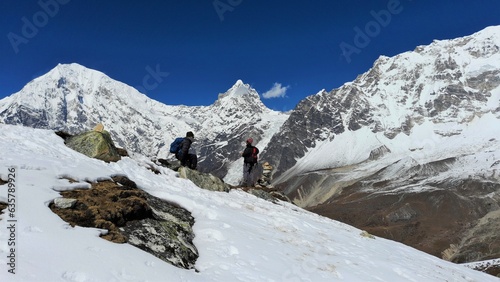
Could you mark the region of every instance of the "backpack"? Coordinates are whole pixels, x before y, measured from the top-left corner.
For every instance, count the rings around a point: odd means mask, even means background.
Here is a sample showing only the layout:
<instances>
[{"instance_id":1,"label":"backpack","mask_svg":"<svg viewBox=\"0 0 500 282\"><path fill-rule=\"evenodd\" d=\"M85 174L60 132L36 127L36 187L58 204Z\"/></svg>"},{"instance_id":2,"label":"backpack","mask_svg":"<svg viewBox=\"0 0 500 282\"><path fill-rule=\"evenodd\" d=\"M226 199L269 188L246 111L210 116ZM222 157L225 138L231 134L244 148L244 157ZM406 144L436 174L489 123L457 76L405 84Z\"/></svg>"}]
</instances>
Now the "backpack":
<instances>
[{"instance_id":1,"label":"backpack","mask_svg":"<svg viewBox=\"0 0 500 282\"><path fill-rule=\"evenodd\" d=\"M258 162L258 156L259 150L255 147L253 147L252 150L251 159L251 163L255 163L254 164Z\"/></svg>"},{"instance_id":2,"label":"backpack","mask_svg":"<svg viewBox=\"0 0 500 282\"><path fill-rule=\"evenodd\" d=\"M184 139L184 137L177 137L170 145L170 153L172 153L177 154L181 148L181 144Z\"/></svg>"}]
</instances>

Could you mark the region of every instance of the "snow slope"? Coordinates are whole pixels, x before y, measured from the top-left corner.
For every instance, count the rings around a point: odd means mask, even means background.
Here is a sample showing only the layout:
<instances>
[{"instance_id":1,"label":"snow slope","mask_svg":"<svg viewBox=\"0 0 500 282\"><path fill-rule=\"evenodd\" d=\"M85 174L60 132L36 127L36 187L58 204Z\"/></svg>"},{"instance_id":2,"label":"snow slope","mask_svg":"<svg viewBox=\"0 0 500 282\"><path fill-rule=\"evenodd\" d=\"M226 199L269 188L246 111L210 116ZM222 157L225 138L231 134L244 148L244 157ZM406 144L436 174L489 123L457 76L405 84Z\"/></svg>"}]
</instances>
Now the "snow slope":
<instances>
[{"instance_id":1,"label":"snow slope","mask_svg":"<svg viewBox=\"0 0 500 282\"><path fill-rule=\"evenodd\" d=\"M309 150L287 174L297 174L329 168L341 167L358 164L363 162L370 163L370 153L380 147L385 147L391 151L381 158L373 161L382 166L391 164L398 160L407 158L421 164L432 162L452 157L456 157L463 160L455 169L450 168L450 173L456 172L455 176L451 174L442 175L442 177L466 177L480 174L486 178L490 177L494 179L500 180L499 166L493 165L495 161L500 159L500 120L490 113L474 119L468 124L455 123L437 124L426 122L413 128L409 135L400 134L393 139L389 139L381 132L375 133L366 128L355 131L347 131L337 136L334 140L318 142L316 147ZM443 135L443 132L460 132L460 134ZM476 156L476 159L466 158L469 156Z\"/></svg>"},{"instance_id":2,"label":"snow slope","mask_svg":"<svg viewBox=\"0 0 500 282\"><path fill-rule=\"evenodd\" d=\"M444 261L398 243L384 239L361 236L361 230L311 213L286 203L274 204L237 190L226 193L212 192L200 189L187 180L179 179L174 172L162 167L157 167L161 174L156 175L145 167L153 164L139 154L110 164L86 157L66 147L52 131L0 124L0 178L7 182L9 168L15 168L16 200L14 215L16 230L13 237L8 229L7 214L2 214L0 222L0 281L7 281L478 281L499 281L497 278ZM71 227L50 211L48 204L59 195L57 191L88 187L87 181L106 179L116 174L129 176L142 189L158 197L177 203L191 212L196 221L193 227L196 236L194 241L200 254L196 267L198 272L176 268L139 249L126 244L115 244L97 237L104 231L91 228ZM14 238L16 245L15 275L8 272L9 239ZM5 184L0 189L0 200L6 202L10 197ZM69 177L79 182L71 183L61 177Z\"/></svg>"}]
</instances>

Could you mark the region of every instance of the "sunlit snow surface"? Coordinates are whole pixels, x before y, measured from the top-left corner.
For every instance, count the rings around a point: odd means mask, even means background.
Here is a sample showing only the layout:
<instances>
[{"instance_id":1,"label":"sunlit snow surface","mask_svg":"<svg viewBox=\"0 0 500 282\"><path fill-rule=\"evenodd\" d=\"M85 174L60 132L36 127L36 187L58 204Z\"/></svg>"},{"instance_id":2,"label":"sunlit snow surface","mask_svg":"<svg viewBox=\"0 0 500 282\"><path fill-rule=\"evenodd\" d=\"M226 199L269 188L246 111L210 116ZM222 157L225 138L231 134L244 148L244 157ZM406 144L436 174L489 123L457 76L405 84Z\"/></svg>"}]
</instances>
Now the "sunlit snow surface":
<instances>
[{"instance_id":1,"label":"sunlit snow surface","mask_svg":"<svg viewBox=\"0 0 500 282\"><path fill-rule=\"evenodd\" d=\"M7 256L10 252L7 242L10 235L6 213L0 221L0 281L7 281L479 281L499 281L497 278L444 261L398 243L380 238L371 239L360 235L361 230L308 212L289 204L274 204L237 190L226 193L202 190L189 181L178 178L174 172L162 167L155 167L162 173L157 175L146 168L153 163L138 155L109 164L86 157L66 147L61 139L51 131L31 129L18 126L0 125L0 177L7 181L9 168L16 168L16 194L16 274L8 273ZM49 203L60 194L56 191L88 186L85 181L105 180L114 175L126 175L142 189L158 197L177 203L191 212L196 221L194 225L195 240L200 256L196 263L197 272L177 268L131 245L112 243L98 237L102 231L94 228L70 227L48 208ZM7 188L4 184L0 189L0 201L7 201ZM82 185L72 184L63 178L72 178Z\"/></svg>"}]
</instances>

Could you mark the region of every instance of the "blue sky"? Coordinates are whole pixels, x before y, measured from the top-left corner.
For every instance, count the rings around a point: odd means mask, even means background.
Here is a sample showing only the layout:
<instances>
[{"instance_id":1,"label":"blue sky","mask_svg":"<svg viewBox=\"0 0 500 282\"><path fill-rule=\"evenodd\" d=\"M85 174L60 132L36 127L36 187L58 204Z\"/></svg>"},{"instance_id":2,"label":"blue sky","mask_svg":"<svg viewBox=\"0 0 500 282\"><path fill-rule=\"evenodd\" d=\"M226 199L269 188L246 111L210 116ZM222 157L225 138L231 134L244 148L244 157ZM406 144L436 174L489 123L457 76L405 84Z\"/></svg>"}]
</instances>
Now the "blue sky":
<instances>
[{"instance_id":1,"label":"blue sky","mask_svg":"<svg viewBox=\"0 0 500 282\"><path fill-rule=\"evenodd\" d=\"M0 99L16 92L32 79L45 73L60 63L77 63L103 72L112 78L135 87L154 99L170 105L211 105L217 98L218 93L224 92L240 79L254 87L261 94L268 93L262 100L270 108L284 111L292 109L302 99L323 89L332 90L368 70L380 55L393 56L402 52L413 50L416 46L429 44L435 39L448 39L469 35L491 25L500 25L500 1L496 0L433 0L376 0L300 1L222 0L143 1L67 0L2 0L0 6Z\"/></svg>"}]
</instances>

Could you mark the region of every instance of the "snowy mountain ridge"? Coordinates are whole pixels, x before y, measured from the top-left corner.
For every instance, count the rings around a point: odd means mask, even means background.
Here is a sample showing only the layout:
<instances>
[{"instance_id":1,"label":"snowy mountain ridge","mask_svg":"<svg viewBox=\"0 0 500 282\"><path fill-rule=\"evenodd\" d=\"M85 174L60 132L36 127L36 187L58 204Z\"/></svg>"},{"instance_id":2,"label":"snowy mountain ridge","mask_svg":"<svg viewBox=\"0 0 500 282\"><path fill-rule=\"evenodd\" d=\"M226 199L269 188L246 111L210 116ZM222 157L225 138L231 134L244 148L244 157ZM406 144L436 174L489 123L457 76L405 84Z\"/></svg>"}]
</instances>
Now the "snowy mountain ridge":
<instances>
[{"instance_id":1,"label":"snowy mountain ridge","mask_svg":"<svg viewBox=\"0 0 500 282\"><path fill-rule=\"evenodd\" d=\"M252 136L263 148L288 115L268 109L260 100L259 94L253 88L239 80L225 93L221 93L214 105L197 107L177 106L169 106L151 99L126 84L113 80L101 72L89 69L75 64L60 64L46 74L30 82L20 91L0 101L0 119L9 124L21 124L32 127L66 131L73 134L93 128L97 123L103 123L118 145L124 147L128 150L145 154L152 157L160 157L164 158L168 156L168 145L175 137L182 136L188 131L195 131L196 141L195 146L200 153L200 168L223 177L230 168L229 163L237 160L245 139ZM233 182L239 181L236 176Z\"/></svg>"},{"instance_id":2,"label":"snowy mountain ridge","mask_svg":"<svg viewBox=\"0 0 500 282\"><path fill-rule=\"evenodd\" d=\"M475 34L458 39L437 41L427 46L419 46L413 51L400 54L390 58L382 56L375 62L372 68L351 82L329 92L322 91L301 101L289 118L281 132L276 135L276 142L271 142L275 147L267 148L278 167L278 174L284 173L294 165L297 160L279 160L279 153L283 147L293 147L298 157L304 156L305 152L317 148L318 142L332 142L341 135L365 127L374 133L381 132L390 140L401 134L411 136L412 128L430 122L439 136L459 134L458 128L454 129L453 124L465 124L484 114L491 113L500 119L500 26L487 28ZM406 147L406 153L419 147L420 143L433 143L435 138L431 135L425 136L415 135L413 146ZM321 161L323 169L360 162L358 157L344 163L337 163L336 158ZM298 132L304 139L299 141L290 137ZM370 150L381 146L381 141L370 144ZM345 142L343 146L337 147L339 151L348 150ZM279 141L288 138L291 143L283 144Z\"/></svg>"}]
</instances>

